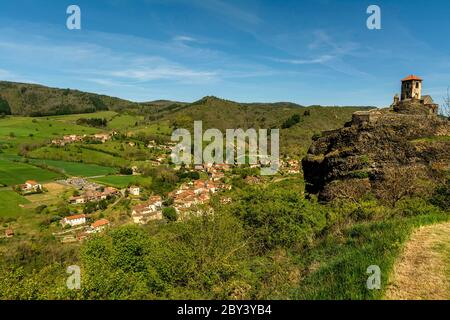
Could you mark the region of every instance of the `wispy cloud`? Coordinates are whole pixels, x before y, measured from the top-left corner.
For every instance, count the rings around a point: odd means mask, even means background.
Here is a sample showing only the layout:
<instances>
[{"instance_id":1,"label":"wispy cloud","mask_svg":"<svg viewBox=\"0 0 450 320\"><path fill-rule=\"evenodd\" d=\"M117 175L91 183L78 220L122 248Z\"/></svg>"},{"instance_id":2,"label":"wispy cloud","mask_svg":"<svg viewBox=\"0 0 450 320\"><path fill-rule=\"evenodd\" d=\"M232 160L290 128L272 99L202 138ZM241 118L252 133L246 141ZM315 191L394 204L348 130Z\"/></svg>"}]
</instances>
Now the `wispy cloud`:
<instances>
[{"instance_id":1,"label":"wispy cloud","mask_svg":"<svg viewBox=\"0 0 450 320\"><path fill-rule=\"evenodd\" d=\"M238 6L222 0L189 0L189 4L193 5L212 12L216 14L230 18L234 20L238 20L247 24L252 24L254 25L262 23L262 19L257 15L253 12L247 11Z\"/></svg>"},{"instance_id":2,"label":"wispy cloud","mask_svg":"<svg viewBox=\"0 0 450 320\"><path fill-rule=\"evenodd\" d=\"M335 57L331 55L322 55L317 58L307 59L281 59L275 58L271 60L273 60L279 62L292 64L296 65L311 64L323 64L333 59Z\"/></svg>"},{"instance_id":3,"label":"wispy cloud","mask_svg":"<svg viewBox=\"0 0 450 320\"><path fill-rule=\"evenodd\" d=\"M179 35L173 38L174 41L179 42L198 42L198 40L194 38L189 36Z\"/></svg>"}]
</instances>

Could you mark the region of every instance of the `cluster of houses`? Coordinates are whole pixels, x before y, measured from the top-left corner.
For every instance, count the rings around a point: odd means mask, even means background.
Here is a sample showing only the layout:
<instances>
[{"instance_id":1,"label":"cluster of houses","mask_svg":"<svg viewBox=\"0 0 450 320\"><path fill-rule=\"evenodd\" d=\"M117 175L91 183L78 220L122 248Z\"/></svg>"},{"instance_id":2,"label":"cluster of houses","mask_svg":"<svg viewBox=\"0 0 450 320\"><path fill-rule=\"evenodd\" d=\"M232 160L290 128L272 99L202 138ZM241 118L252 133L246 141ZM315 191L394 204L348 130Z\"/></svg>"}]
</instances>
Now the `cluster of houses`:
<instances>
[{"instance_id":1,"label":"cluster of houses","mask_svg":"<svg viewBox=\"0 0 450 320\"><path fill-rule=\"evenodd\" d=\"M213 164L194 168L196 170L201 170L209 174L209 180L197 180L183 184L176 190L168 194L169 198L173 199L173 207L179 216L184 216L192 212L193 208L199 205L206 204L210 199L211 195L221 190L231 189L231 186L221 182L225 171L230 170L230 166L225 164L221 165L211 165ZM163 218L162 209L163 211L163 199L159 196L152 196L145 202L135 206L132 210L132 214L133 222L137 224L144 224L154 220L159 220ZM130 187L129 191L132 195L134 190L138 196L139 194L137 187Z\"/></svg>"},{"instance_id":2,"label":"cluster of houses","mask_svg":"<svg viewBox=\"0 0 450 320\"><path fill-rule=\"evenodd\" d=\"M99 133L90 136L86 135L67 135L60 139L56 139L52 140L52 144L54 145L61 146L66 146L64 145L85 141L83 140L89 139L97 141L104 143L111 139L111 134L107 133Z\"/></svg>"},{"instance_id":3,"label":"cluster of houses","mask_svg":"<svg viewBox=\"0 0 450 320\"><path fill-rule=\"evenodd\" d=\"M68 226L75 227L82 226L83 231L77 234L76 240L73 236L65 237L61 240L64 242L72 242L77 240L81 241L88 237L90 234L94 234L99 233L103 231L110 226L110 222L106 219L100 219L94 222L87 226L85 226L87 223L87 217L85 214L75 215L66 217L60 221L63 226Z\"/></svg>"},{"instance_id":4,"label":"cluster of houses","mask_svg":"<svg viewBox=\"0 0 450 320\"><path fill-rule=\"evenodd\" d=\"M132 214L133 222L137 224L145 224L149 222L155 220L161 220L163 216L162 214L163 204L163 199L159 196L152 196L145 202L135 206L132 210Z\"/></svg>"},{"instance_id":5,"label":"cluster of houses","mask_svg":"<svg viewBox=\"0 0 450 320\"><path fill-rule=\"evenodd\" d=\"M78 215L74 215L66 217L65 218L61 220L61 224L64 226L68 225L72 227L74 227L84 225L87 223L87 216L84 214L80 214ZM101 219L92 223L88 228L87 233L97 233L102 231L111 224L110 223L107 219Z\"/></svg>"},{"instance_id":6,"label":"cluster of houses","mask_svg":"<svg viewBox=\"0 0 450 320\"><path fill-rule=\"evenodd\" d=\"M120 192L118 189L111 187L107 187L102 191L92 190L88 190L83 193L82 195L76 196L71 197L69 200L70 203L75 205L88 203L89 202L97 202L103 200L105 200L111 197L116 196L120 194Z\"/></svg>"},{"instance_id":7,"label":"cluster of houses","mask_svg":"<svg viewBox=\"0 0 450 320\"><path fill-rule=\"evenodd\" d=\"M174 202L173 206L179 215L185 214L191 211L192 207L203 204L207 203L210 199L211 195L216 193L220 190L226 190L232 187L222 182L213 181L212 179L209 180L197 180L193 182L187 184L183 184L179 189L168 195L173 198Z\"/></svg>"}]
</instances>

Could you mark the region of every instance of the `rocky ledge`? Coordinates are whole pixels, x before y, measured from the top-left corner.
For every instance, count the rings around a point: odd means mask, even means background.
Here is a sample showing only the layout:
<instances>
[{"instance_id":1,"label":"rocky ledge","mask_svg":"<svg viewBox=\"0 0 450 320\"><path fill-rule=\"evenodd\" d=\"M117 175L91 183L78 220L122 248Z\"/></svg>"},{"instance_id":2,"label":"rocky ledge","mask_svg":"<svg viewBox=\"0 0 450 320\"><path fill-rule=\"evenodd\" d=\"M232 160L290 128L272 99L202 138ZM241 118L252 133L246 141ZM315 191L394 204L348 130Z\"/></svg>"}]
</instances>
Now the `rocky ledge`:
<instances>
[{"instance_id":1,"label":"rocky ledge","mask_svg":"<svg viewBox=\"0 0 450 320\"><path fill-rule=\"evenodd\" d=\"M435 115L413 114L399 113L387 109L374 111L377 115L367 121L354 120L341 129L322 133L321 137L315 139L302 163L306 186L306 191L311 194L319 194L319 199L327 201L340 197L356 199L368 193L376 193L383 189L383 183L388 180L387 174L402 172L407 175L422 178L422 181L432 182L436 179L442 179L449 170L450 162L450 120ZM403 183L409 183L407 179Z\"/></svg>"}]
</instances>

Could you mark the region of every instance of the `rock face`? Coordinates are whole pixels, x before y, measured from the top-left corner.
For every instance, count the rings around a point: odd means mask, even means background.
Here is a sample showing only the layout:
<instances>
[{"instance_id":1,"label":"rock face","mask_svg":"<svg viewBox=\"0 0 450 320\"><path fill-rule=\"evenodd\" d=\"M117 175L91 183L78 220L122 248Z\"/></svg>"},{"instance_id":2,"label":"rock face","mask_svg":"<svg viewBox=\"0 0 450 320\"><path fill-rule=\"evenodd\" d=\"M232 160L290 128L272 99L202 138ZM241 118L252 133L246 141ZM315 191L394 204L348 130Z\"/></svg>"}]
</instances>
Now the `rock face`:
<instances>
[{"instance_id":1,"label":"rock face","mask_svg":"<svg viewBox=\"0 0 450 320\"><path fill-rule=\"evenodd\" d=\"M426 175L427 179L433 179L449 169L450 163L450 121L434 115L397 113L387 109L382 111L378 110L376 120L367 122L355 121L347 124L344 128L329 132L324 132L321 137L314 141L302 163L307 193L318 194L321 200L331 200L337 197L338 193L348 193L349 197L357 198L375 189L382 179L385 172L396 168L407 167L416 172L420 172Z\"/></svg>"}]
</instances>

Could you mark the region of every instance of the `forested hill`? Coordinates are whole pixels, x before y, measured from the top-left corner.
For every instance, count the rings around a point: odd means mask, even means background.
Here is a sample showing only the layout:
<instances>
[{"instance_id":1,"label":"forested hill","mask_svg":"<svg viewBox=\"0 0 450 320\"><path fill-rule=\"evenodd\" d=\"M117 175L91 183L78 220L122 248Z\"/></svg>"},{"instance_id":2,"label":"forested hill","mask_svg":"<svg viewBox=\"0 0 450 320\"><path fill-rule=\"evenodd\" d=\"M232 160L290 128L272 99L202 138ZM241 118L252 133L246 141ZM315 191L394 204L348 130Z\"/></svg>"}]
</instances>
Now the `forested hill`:
<instances>
[{"instance_id":1,"label":"forested hill","mask_svg":"<svg viewBox=\"0 0 450 320\"><path fill-rule=\"evenodd\" d=\"M141 103L134 102L114 97L79 91L80 90L52 88L40 85L0 81L0 114L28 116L43 116L84 113L91 113L106 110L121 112L130 112L145 115L148 120L158 120L163 118L172 120L182 115L199 120L210 122L215 125L220 120L220 125L214 127L225 127L229 124L233 124L233 128L238 123L243 127L273 124L277 125L280 119L284 118L283 115L290 114L303 106L288 102L264 103L241 103L225 100L210 96L201 99L193 103L178 102L167 100L159 100ZM347 114L349 110L341 109ZM351 107L359 109L367 107Z\"/></svg>"},{"instance_id":2,"label":"forested hill","mask_svg":"<svg viewBox=\"0 0 450 320\"><path fill-rule=\"evenodd\" d=\"M131 108L137 108L139 104L117 98L69 89L62 89L46 87L41 85L19 83L0 81L0 113L7 114L29 116L44 116L83 113L89 113L104 110L113 110L118 111Z\"/></svg>"}]
</instances>

